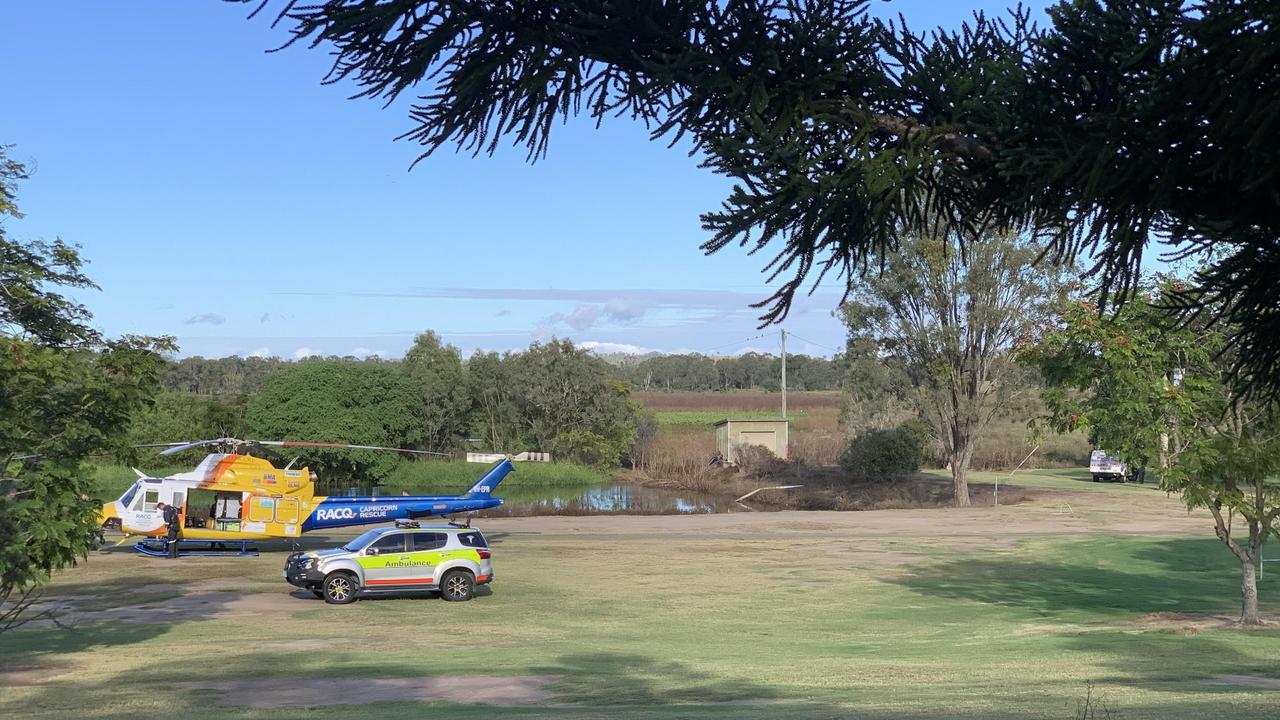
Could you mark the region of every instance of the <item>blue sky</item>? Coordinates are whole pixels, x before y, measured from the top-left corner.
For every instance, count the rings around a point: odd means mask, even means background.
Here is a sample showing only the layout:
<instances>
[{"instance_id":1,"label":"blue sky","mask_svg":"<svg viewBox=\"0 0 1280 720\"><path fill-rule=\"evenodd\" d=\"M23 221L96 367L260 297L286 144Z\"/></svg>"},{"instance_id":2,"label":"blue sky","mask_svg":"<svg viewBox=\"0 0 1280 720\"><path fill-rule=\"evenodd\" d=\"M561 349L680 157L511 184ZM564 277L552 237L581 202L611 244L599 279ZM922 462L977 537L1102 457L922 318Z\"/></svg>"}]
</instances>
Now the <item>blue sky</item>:
<instances>
[{"instance_id":1,"label":"blue sky","mask_svg":"<svg viewBox=\"0 0 1280 720\"><path fill-rule=\"evenodd\" d=\"M246 8L214 1L138 1L18 3L7 6L0 64L7 68L0 120L0 141L36 170L18 198L27 217L8 226L15 238L60 238L80 245L101 291L79 295L105 333L174 334L185 355L403 354L417 332L432 328L465 351L514 349L554 336L614 348L725 353L776 348L777 327L760 332L751 303L770 294L760 270L767 259L733 248L703 257L698 213L717 207L729 185L683 153L649 141L643 128L623 119L596 129L590 121L574 120L554 131L547 159L528 165L523 148L506 147L490 158L443 152L408 171L418 146L393 139L411 126L403 107L347 99L352 86L321 86L327 55L299 48L268 54L285 36L263 18L246 21ZM840 296L833 282L798 303L784 327L795 336L788 350L826 355L843 344L843 330L831 313ZM976 7L998 12L1009 3L900 1L875 3L876 13L903 13L915 27L956 25Z\"/></svg>"}]
</instances>

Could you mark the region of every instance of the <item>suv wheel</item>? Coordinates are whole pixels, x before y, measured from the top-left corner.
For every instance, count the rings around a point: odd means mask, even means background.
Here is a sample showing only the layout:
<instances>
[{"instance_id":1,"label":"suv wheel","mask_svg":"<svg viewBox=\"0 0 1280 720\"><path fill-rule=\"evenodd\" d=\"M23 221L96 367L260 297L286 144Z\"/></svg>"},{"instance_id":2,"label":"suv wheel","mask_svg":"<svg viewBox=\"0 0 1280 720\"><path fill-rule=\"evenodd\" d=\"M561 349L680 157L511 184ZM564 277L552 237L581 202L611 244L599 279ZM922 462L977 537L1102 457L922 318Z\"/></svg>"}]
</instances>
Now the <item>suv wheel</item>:
<instances>
[{"instance_id":1,"label":"suv wheel","mask_svg":"<svg viewBox=\"0 0 1280 720\"><path fill-rule=\"evenodd\" d=\"M334 572L325 578L322 591L324 600L331 604L347 604L355 600L358 587L356 580L352 575L344 572Z\"/></svg>"},{"instance_id":2,"label":"suv wheel","mask_svg":"<svg viewBox=\"0 0 1280 720\"><path fill-rule=\"evenodd\" d=\"M472 599L475 581L470 572L463 570L452 570L445 573L442 578L440 588L441 598L447 601L466 601Z\"/></svg>"}]
</instances>

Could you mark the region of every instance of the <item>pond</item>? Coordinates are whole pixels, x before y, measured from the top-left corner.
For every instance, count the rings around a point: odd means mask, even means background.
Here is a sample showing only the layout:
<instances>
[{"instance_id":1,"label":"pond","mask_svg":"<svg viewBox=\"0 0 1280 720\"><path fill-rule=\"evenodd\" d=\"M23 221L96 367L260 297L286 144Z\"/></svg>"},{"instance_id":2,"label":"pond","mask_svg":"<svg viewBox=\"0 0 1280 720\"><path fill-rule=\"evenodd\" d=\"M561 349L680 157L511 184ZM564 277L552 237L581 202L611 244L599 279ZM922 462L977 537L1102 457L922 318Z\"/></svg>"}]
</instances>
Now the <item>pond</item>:
<instances>
[{"instance_id":1,"label":"pond","mask_svg":"<svg viewBox=\"0 0 1280 720\"><path fill-rule=\"evenodd\" d=\"M522 486L518 483L505 483L493 494L505 500L502 507L484 512L488 516L575 515L618 514L652 515L714 513L770 509L757 504L747 507L736 503L732 497L690 491L669 487L651 487L603 480L598 484L543 484ZM365 496L398 494L387 489L363 487L334 491L334 495ZM452 488L417 489L414 494L451 494L458 491Z\"/></svg>"},{"instance_id":2,"label":"pond","mask_svg":"<svg viewBox=\"0 0 1280 720\"><path fill-rule=\"evenodd\" d=\"M610 483L599 486L554 486L521 488L517 485L505 486L494 494L505 500L503 507L487 512L491 516L634 514L644 515L708 513L742 511L748 509L723 496L692 492L673 488L655 488L631 484Z\"/></svg>"}]
</instances>

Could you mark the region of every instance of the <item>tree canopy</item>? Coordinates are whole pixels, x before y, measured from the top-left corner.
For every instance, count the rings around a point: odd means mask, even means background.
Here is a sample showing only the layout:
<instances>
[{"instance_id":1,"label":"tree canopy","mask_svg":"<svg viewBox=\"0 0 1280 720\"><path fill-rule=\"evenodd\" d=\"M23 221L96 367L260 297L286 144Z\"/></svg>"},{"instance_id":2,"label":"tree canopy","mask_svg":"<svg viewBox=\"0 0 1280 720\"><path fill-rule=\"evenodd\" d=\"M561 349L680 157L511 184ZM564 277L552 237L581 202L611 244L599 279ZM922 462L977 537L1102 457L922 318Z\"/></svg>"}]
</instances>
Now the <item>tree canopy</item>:
<instances>
[{"instance_id":1,"label":"tree canopy","mask_svg":"<svg viewBox=\"0 0 1280 720\"><path fill-rule=\"evenodd\" d=\"M764 268L780 285L764 303L764 322L784 320L796 291L831 274L849 282L896 250L907 233L931 232L939 221L970 242L989 227L1026 229L1057 257L1093 256L1102 303L1131 291L1151 242L1163 239L1180 252L1214 251L1214 258L1180 302L1188 312L1214 308L1232 322L1241 378L1272 392L1280 387L1280 308L1271 279L1280 273L1280 197L1274 193L1280 148L1273 140L1280 122L1280 11L1270 0L1073 0L1049 8L1050 24L1038 28L1021 8L1000 19L978 15L960 30L922 32L868 14L869 0L677 0L649 3L570 0L499 3L330 0L313 4L281 3L277 20L291 26L292 42L335 49L329 80L348 79L360 86L356 96L393 100L408 91L419 93L405 138L421 144L425 156L445 146L490 153L506 138L526 146L532 159L545 154L556 121L581 112L601 121L616 115L638 118L664 141L688 140L707 168L737 181L721 207L703 215L708 253L736 243L771 255Z\"/></svg>"},{"instance_id":2,"label":"tree canopy","mask_svg":"<svg viewBox=\"0 0 1280 720\"><path fill-rule=\"evenodd\" d=\"M417 389L399 367L382 364L328 360L298 363L268 377L259 392L250 402L245 415L246 426L259 438L269 439L354 443L390 447L412 448L421 438L420 396ZM308 450L307 460L324 482L357 479L363 482L377 483L390 475L398 458L392 453L363 450L315 448Z\"/></svg>"}]
</instances>

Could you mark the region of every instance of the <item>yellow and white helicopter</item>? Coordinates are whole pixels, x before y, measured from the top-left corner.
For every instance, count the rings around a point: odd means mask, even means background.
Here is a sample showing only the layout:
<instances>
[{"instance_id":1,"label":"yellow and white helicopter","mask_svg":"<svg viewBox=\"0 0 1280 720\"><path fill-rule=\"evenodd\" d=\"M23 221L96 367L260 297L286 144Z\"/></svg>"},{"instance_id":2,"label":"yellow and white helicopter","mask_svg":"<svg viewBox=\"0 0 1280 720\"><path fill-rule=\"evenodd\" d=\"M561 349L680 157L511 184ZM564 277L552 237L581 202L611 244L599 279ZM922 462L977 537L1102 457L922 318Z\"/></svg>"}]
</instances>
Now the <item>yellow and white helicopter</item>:
<instances>
[{"instance_id":1,"label":"yellow and white helicopter","mask_svg":"<svg viewBox=\"0 0 1280 720\"><path fill-rule=\"evenodd\" d=\"M306 467L277 468L265 459L235 452L220 452L207 455L194 470L156 478L135 469L138 479L117 500L103 504L98 517L105 528L121 530L125 535L164 538L168 531L158 504L163 503L179 508L179 548L191 548L195 544L208 543L208 549L198 554L220 553L232 545L239 545L239 554L248 554L247 542L271 539L293 539L313 530L472 512L502 506L503 499L491 496L493 491L514 468L509 460L500 460L462 495L362 497L319 496L315 494L316 475ZM421 454L440 453L339 443L287 441L244 441L228 437L212 440L163 444L162 456L204 446L221 446L234 450L247 445L339 448ZM145 540L134 546L140 553L162 555L166 547ZM182 554L197 554L183 549Z\"/></svg>"}]
</instances>

